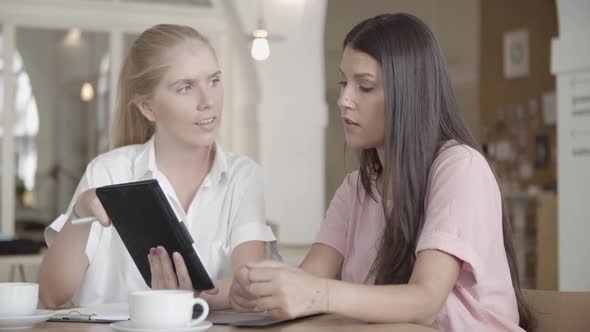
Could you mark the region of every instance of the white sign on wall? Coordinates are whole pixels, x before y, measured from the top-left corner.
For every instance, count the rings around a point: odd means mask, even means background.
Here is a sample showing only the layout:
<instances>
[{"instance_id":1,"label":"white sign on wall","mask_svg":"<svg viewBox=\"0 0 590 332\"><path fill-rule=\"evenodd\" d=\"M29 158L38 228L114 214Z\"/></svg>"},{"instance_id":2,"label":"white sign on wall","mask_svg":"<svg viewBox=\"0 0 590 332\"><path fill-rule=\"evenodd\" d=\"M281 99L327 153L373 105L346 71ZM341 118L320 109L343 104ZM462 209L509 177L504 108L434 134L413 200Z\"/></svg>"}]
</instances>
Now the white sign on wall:
<instances>
[{"instance_id":1,"label":"white sign on wall","mask_svg":"<svg viewBox=\"0 0 590 332\"><path fill-rule=\"evenodd\" d=\"M556 97L557 101L558 178L558 246L559 268L559 291L590 291L590 285L590 215L590 44L587 39L590 32L590 23L587 19L590 15L590 2L586 0L557 0L560 36L552 41L551 68L557 79Z\"/></svg>"}]
</instances>

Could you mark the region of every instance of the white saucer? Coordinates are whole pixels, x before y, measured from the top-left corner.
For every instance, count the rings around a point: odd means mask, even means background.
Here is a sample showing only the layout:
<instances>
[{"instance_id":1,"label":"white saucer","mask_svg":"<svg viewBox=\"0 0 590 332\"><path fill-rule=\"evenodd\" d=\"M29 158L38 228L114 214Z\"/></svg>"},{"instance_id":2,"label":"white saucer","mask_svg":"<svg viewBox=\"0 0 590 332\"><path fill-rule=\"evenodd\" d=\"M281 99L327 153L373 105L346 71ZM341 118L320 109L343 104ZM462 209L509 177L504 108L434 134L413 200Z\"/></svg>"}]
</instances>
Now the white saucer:
<instances>
[{"instance_id":1,"label":"white saucer","mask_svg":"<svg viewBox=\"0 0 590 332\"><path fill-rule=\"evenodd\" d=\"M209 329L213 324L206 320L196 325L191 327L155 329L147 329L143 328L133 327L131 321L123 321L110 324L110 325L115 331L126 332L137 332L141 331L146 332L194 332L205 331Z\"/></svg>"},{"instance_id":2,"label":"white saucer","mask_svg":"<svg viewBox=\"0 0 590 332\"><path fill-rule=\"evenodd\" d=\"M38 323L45 321L55 314L55 311L45 310L36 310L34 314L30 316L4 317L0 317L0 330L24 329L29 328Z\"/></svg>"}]
</instances>

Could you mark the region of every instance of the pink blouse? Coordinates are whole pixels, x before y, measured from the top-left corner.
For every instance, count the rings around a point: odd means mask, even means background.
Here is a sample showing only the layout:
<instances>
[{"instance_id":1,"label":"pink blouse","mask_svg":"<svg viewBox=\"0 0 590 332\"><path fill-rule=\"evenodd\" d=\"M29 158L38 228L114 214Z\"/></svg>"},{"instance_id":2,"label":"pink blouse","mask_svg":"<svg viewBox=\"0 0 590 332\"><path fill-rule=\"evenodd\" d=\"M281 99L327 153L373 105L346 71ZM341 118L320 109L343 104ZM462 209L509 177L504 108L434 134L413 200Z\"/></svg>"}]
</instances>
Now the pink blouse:
<instances>
[{"instance_id":1,"label":"pink blouse","mask_svg":"<svg viewBox=\"0 0 590 332\"><path fill-rule=\"evenodd\" d=\"M501 197L496 180L487 162L481 154L467 146L448 143L441 149L431 168L426 197L425 223L417 245L416 253L431 248L455 256L463 262L458 280L434 322L432 326L441 331L523 331L518 325L519 315L503 242ZM375 259L385 223L382 205L378 192L374 191L377 201L373 200L363 188L358 171L349 174L335 194L326 214L316 241L335 248L344 258L341 274L341 280L356 283L373 283L375 278L366 278Z\"/></svg>"}]
</instances>

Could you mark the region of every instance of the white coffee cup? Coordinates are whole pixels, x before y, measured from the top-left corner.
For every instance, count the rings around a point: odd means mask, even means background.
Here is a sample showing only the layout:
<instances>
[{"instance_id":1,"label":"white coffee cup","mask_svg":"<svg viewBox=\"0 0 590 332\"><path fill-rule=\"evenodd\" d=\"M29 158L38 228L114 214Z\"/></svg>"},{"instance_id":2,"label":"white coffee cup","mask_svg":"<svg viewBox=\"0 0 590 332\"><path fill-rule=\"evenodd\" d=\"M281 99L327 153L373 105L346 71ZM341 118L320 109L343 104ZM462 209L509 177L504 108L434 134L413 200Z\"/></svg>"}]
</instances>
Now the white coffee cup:
<instances>
[{"instance_id":1,"label":"white coffee cup","mask_svg":"<svg viewBox=\"0 0 590 332\"><path fill-rule=\"evenodd\" d=\"M32 316L37 308L38 304L38 293L39 285L36 283L19 283L9 282L7 283L0 283L0 317L15 317Z\"/></svg>"},{"instance_id":2,"label":"white coffee cup","mask_svg":"<svg viewBox=\"0 0 590 332\"><path fill-rule=\"evenodd\" d=\"M187 290L150 290L131 293L129 297L129 311L131 323L133 327L149 329L181 328L194 326L205 320L209 312L209 307L207 303L203 298L194 298L194 292ZM197 318L192 320L193 307L196 303L202 307L202 314Z\"/></svg>"}]
</instances>

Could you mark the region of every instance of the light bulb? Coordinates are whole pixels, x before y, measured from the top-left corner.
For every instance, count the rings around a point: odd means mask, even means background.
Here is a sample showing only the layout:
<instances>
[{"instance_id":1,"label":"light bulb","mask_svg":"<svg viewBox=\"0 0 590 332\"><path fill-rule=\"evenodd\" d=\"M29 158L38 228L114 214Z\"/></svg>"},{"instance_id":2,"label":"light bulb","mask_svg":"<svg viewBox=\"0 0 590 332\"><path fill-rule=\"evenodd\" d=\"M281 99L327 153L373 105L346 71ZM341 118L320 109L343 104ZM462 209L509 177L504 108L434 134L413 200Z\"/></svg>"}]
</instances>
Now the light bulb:
<instances>
[{"instance_id":1,"label":"light bulb","mask_svg":"<svg viewBox=\"0 0 590 332\"><path fill-rule=\"evenodd\" d=\"M267 38L268 34L266 30L256 30L252 33L254 38L252 42L251 55L255 60L262 61L267 59L270 55L270 51L269 44Z\"/></svg>"},{"instance_id":2,"label":"light bulb","mask_svg":"<svg viewBox=\"0 0 590 332\"><path fill-rule=\"evenodd\" d=\"M85 102L90 102L94 97L94 89L91 83L87 82L84 82L81 88L80 94L80 98Z\"/></svg>"},{"instance_id":3,"label":"light bulb","mask_svg":"<svg viewBox=\"0 0 590 332\"><path fill-rule=\"evenodd\" d=\"M81 30L78 28L71 28L73 29L69 29L64 39L64 42L66 46L73 47L78 47L80 46L81 36Z\"/></svg>"}]
</instances>

